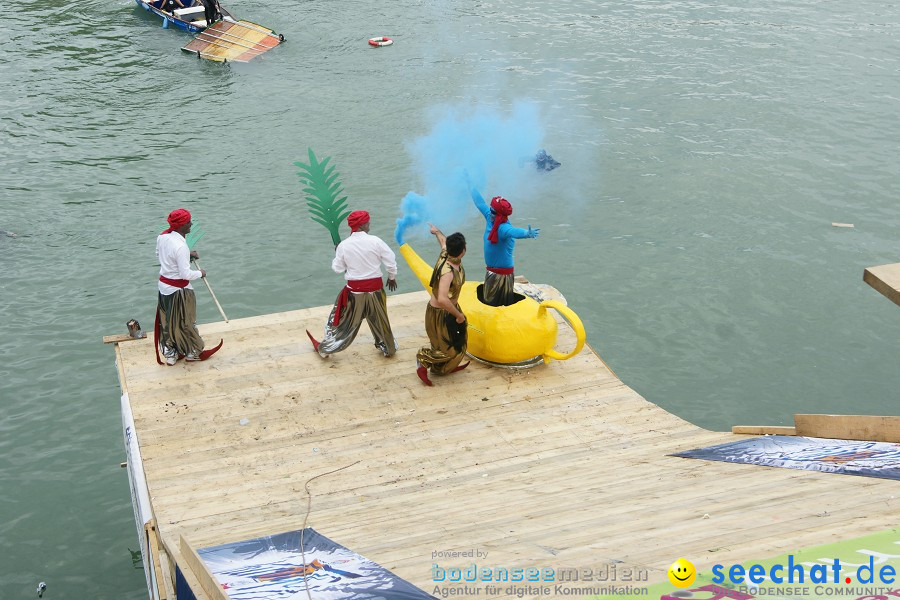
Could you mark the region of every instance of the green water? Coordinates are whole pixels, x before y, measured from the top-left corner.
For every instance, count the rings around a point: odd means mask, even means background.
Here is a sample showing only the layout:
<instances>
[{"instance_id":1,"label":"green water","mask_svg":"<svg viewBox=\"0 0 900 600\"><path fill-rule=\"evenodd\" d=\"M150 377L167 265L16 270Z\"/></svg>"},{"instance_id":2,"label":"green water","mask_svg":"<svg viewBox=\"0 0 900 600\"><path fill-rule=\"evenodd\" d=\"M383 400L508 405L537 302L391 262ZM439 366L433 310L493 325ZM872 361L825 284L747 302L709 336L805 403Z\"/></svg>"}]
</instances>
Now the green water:
<instances>
[{"instance_id":1,"label":"green water","mask_svg":"<svg viewBox=\"0 0 900 600\"><path fill-rule=\"evenodd\" d=\"M134 316L149 328L155 304L154 240L168 211L184 205L204 227L203 264L230 318L331 303L341 282L331 271L326 233L306 217L293 165L310 146L335 159L352 203L374 213L373 232L390 240L401 197L422 184L408 145L433 129L437 105L486 106L503 113L518 99L538 102L546 134L543 146L562 163L538 197L522 198L514 222L542 227L541 237L517 248L517 273L558 286L584 321L590 342L623 380L649 400L704 427L724 430L735 424L788 424L795 412L898 414L900 309L861 282L864 267L900 261L897 152L900 139L900 7L878 2L699 2L459 1L225 3L237 16L272 26L289 42L248 65L209 64L179 51L191 36L167 29L130 2L43 0L0 3L0 231L0 277L0 599L32 598L39 580L48 582L47 599L145 598L143 573L133 569L129 548L137 549L125 472L113 351L99 342ZM200 289L200 320L219 320L215 307ZM365 45L373 35L390 35L396 44L376 50ZM400 292L418 289L409 270L401 267ZM476 240L481 232L474 208L463 229ZM475 273L481 252L473 247L466 261Z\"/></svg>"}]
</instances>

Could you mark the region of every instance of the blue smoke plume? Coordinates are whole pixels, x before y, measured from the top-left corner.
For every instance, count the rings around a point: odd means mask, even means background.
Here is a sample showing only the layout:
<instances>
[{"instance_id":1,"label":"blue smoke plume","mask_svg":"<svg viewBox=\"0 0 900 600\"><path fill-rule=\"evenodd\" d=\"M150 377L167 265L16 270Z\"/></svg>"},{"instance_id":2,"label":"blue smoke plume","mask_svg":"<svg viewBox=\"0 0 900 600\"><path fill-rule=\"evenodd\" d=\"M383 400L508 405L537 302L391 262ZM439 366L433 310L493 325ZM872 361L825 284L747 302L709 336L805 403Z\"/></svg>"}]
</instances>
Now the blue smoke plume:
<instances>
[{"instance_id":1,"label":"blue smoke plume","mask_svg":"<svg viewBox=\"0 0 900 600\"><path fill-rule=\"evenodd\" d=\"M506 116L496 109L482 106L441 107L435 110L432 118L436 123L429 134L416 140L409 145L414 167L424 187L424 194L411 191L401 201L401 216L397 221L395 239L402 246L407 229L411 228L427 233L427 222L434 223L448 234L457 229L471 216L476 214L469 191L473 185L488 200L495 195L503 195L516 205L519 200L526 200L535 193L529 186L536 174L533 161L535 154L541 147L544 133L536 103L518 102Z\"/></svg>"}]
</instances>

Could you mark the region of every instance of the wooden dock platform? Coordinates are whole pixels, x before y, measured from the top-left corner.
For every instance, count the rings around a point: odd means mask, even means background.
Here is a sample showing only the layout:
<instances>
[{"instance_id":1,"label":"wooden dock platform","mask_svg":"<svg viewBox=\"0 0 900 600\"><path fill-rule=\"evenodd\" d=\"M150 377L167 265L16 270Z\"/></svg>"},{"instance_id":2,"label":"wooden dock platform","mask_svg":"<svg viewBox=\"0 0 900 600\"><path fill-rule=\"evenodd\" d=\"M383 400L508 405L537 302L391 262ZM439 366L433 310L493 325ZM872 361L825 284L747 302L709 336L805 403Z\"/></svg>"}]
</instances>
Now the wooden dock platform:
<instances>
[{"instance_id":1,"label":"wooden dock platform","mask_svg":"<svg viewBox=\"0 0 900 600\"><path fill-rule=\"evenodd\" d=\"M310 481L311 507L307 525L431 593L433 564L467 568L471 559L433 559L434 551L488 551L485 566L513 568L598 568L611 563L649 571L649 583L664 581L668 566L679 557L689 558L701 571L713 564L760 558L894 528L900 513L900 483L881 479L677 458L668 454L748 437L703 430L655 406L628 387L589 348L573 359L518 372L474 363L466 370L424 387L414 373L416 349L427 343L423 326L425 292L388 296L389 315L401 350L388 360L375 349L366 326L349 350L322 360L312 351L304 329L320 334L329 306L201 325L200 330L209 346L224 337L225 345L210 361L167 367L156 365L151 339L116 344L120 382L129 399L160 542L173 560L184 566L178 543L181 536L199 548L302 528L307 511L306 483ZM559 347L572 347L562 333Z\"/></svg>"},{"instance_id":2,"label":"wooden dock platform","mask_svg":"<svg viewBox=\"0 0 900 600\"><path fill-rule=\"evenodd\" d=\"M865 268L863 278L866 283L892 301L896 304L900 305L900 263L895 263Z\"/></svg>"}]
</instances>

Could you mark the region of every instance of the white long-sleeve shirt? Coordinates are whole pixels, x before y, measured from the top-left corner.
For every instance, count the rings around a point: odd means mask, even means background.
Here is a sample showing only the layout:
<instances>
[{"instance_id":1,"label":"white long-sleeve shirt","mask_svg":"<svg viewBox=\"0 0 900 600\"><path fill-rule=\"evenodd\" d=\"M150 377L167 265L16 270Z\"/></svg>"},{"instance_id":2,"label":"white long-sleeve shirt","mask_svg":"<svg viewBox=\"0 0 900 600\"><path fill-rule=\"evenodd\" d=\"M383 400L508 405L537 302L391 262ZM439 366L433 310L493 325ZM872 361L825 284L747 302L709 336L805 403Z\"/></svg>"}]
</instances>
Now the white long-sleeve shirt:
<instances>
[{"instance_id":1,"label":"white long-sleeve shirt","mask_svg":"<svg viewBox=\"0 0 900 600\"><path fill-rule=\"evenodd\" d=\"M196 280L202 276L202 272L190 269L190 252L184 237L176 232L165 234L157 237L156 252L157 258L160 264L160 275L172 279ZM159 280L158 285L159 292L164 295L169 295L175 292L180 288L163 283ZM185 289L193 289L190 282Z\"/></svg>"},{"instance_id":2,"label":"white long-sleeve shirt","mask_svg":"<svg viewBox=\"0 0 900 600\"><path fill-rule=\"evenodd\" d=\"M381 264L385 264L389 279L396 279L397 269L395 254L384 241L377 237L362 231L354 232L338 245L332 264L332 269L338 273L344 273L346 281L378 278L382 277Z\"/></svg>"}]
</instances>

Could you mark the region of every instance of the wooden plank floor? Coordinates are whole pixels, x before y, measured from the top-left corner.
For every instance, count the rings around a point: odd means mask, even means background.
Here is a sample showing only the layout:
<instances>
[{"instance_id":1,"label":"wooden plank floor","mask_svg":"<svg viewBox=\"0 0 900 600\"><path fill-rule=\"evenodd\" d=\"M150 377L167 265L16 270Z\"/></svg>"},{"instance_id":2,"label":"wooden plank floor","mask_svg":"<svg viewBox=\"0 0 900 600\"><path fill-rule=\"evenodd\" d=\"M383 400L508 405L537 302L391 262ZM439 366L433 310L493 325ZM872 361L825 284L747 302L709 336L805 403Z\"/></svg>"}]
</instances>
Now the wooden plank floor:
<instances>
[{"instance_id":1,"label":"wooden plank floor","mask_svg":"<svg viewBox=\"0 0 900 600\"><path fill-rule=\"evenodd\" d=\"M433 551L488 551L478 566L517 568L597 568L610 563L650 570L650 584L664 579L667 566L683 555L702 570L713 564L760 558L896 527L900 510L900 484L895 481L669 457L670 453L747 437L703 430L651 404L621 382L588 347L573 359L518 372L473 363L467 370L424 387L414 375L415 351L426 342L423 325L425 292L389 296L389 311L400 351L388 360L375 349L365 325L351 349L323 360L313 353L303 330L320 333L330 307L320 307L200 326L208 346L224 337L225 347L208 362L164 367L156 365L150 339L120 344L120 368L129 394L160 536L172 547L182 534L198 548L301 528L308 507L304 485L311 477L343 468L309 483L313 504L307 525L431 592L433 562L445 567L468 567L472 559L432 559ZM560 349L573 345L570 332L560 336Z\"/></svg>"}]
</instances>

